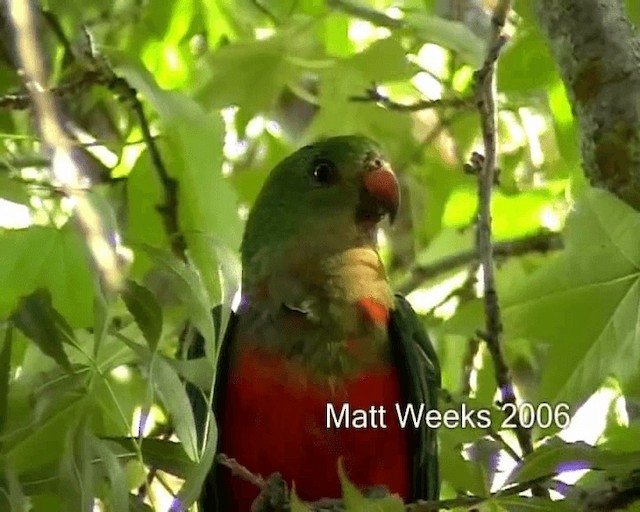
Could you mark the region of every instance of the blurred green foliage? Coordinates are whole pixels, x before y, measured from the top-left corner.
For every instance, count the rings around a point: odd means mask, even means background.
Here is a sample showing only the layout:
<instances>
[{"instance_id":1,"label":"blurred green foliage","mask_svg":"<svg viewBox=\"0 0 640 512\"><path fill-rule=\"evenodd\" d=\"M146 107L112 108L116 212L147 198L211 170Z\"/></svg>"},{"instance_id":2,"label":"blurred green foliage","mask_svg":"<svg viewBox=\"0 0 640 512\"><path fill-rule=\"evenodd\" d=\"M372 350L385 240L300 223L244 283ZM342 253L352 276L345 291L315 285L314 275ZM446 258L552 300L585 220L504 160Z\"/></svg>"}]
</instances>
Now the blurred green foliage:
<instances>
[{"instance_id":1,"label":"blurred green foliage","mask_svg":"<svg viewBox=\"0 0 640 512\"><path fill-rule=\"evenodd\" d=\"M393 283L410 289L409 299L422 314L441 356L444 384L458 401L494 409L496 431L503 418L494 405L497 389L487 351L470 352L471 341L483 327L482 295L473 258L440 272L442 260L473 249L477 178L464 172L473 151L482 151L478 116L472 105L401 112L363 99L372 86L396 103L471 97L474 69L481 65L486 49L488 11L463 21L451 17L444 2L413 0L372 0L365 5L345 0L114 0L68 0L64 2L41 1L40 34L53 88L85 76L88 31L96 54L137 92L168 175L178 183L177 222L187 246L187 261L178 258L163 219L166 190L130 102L91 80L59 100L66 125L82 144L92 185L88 194L107 207L99 210L107 241L122 254L126 286L118 294L104 290L75 221L74 207L49 174L50 161L27 110L4 107L0 128L0 510L89 510L96 500L100 510L167 510L172 503L192 503L213 457L216 433L212 417L206 446L198 446L195 422L180 379L193 382L206 392L212 381L218 337L209 312L217 302L230 306L239 281L238 251L244 218L269 170L284 156L317 137L358 132L378 140L401 179L404 202L396 227L386 230L382 250ZM576 129L562 82L532 11L532 0L515 1L514 34L499 64L500 178L493 201L493 225L497 241L521 241L532 235L561 232L566 249L561 252L534 249L499 259L497 277L504 318L505 352L521 396L532 403L567 401L574 413L601 385L615 391L597 413L607 417L604 434L583 421L583 438L602 442L615 431L615 452L571 445L553 436L553 445L537 450L510 478L514 482L556 470L559 464L579 458L601 467L638 461L623 404L640 394L640 335L638 329L639 214L607 193L589 189L582 175ZM487 457L469 457L467 447L486 444L483 429L455 429L441 432L444 498L463 491L487 497L497 471ZM0 97L22 90L8 36L0 40ZM209 342L205 359L183 361L178 339L188 320ZM482 510L520 510L536 501L520 496L504 496L484 501ZM365 499L344 479L345 500L361 506ZM638 2L627 0L631 20L640 21ZM536 440L557 435L557 428L534 430ZM416 265L435 271L415 280ZM543 499L538 510L564 509ZM383 510L401 510L391 498ZM494 454L502 449L494 442L485 449ZM162 482L146 479L150 467Z\"/></svg>"}]
</instances>

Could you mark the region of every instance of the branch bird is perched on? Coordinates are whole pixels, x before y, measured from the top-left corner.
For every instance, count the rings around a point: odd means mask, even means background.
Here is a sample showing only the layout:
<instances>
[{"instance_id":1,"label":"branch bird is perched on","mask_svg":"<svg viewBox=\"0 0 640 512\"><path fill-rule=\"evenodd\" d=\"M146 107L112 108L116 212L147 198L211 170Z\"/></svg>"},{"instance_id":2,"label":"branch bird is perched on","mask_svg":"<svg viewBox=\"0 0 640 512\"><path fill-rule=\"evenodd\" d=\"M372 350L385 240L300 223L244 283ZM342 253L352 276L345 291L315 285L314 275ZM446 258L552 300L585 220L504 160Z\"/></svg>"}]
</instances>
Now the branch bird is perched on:
<instances>
[{"instance_id":1,"label":"branch bird is perched on","mask_svg":"<svg viewBox=\"0 0 640 512\"><path fill-rule=\"evenodd\" d=\"M418 318L403 297L393 295L376 248L376 229L386 214L393 221L399 204L399 190L396 178L374 142L358 135L329 138L298 150L275 167L264 185L248 218L241 251L243 268L241 304L229 324L219 358L214 410L220 433L218 451L236 459L252 471L266 476L279 471L287 482L294 482L299 496L307 501L340 496L341 490L336 467L341 456L349 478L358 486L382 485L406 499L437 499L439 489L436 435L424 422L418 429L400 427L394 407L413 403L435 408L440 379L437 357ZM200 502L204 511L248 511L259 490L219 467L212 468ZM385 428L326 427L328 402L339 412L346 402L353 409L386 408Z\"/></svg>"}]
</instances>

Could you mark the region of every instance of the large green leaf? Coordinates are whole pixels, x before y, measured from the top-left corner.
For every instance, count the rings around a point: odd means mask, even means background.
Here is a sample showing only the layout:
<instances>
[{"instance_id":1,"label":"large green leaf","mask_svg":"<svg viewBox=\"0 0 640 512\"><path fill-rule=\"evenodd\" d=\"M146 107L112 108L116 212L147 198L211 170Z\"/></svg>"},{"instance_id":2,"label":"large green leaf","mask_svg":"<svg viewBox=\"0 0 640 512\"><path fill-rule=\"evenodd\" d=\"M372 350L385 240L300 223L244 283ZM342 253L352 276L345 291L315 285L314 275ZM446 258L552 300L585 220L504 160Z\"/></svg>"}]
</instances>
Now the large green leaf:
<instances>
[{"instance_id":1,"label":"large green leaf","mask_svg":"<svg viewBox=\"0 0 640 512\"><path fill-rule=\"evenodd\" d=\"M0 233L0 282L2 286L0 297L0 317L6 316L15 306L19 298L41 287L50 291L53 305L73 327L91 325L93 318L93 284L88 257L84 243L69 221L60 230L52 227L35 226L22 230L7 230Z\"/></svg>"},{"instance_id":2,"label":"large green leaf","mask_svg":"<svg viewBox=\"0 0 640 512\"><path fill-rule=\"evenodd\" d=\"M208 108L220 108L234 105L240 107L249 118L256 114L270 110L288 83L296 80L297 76L301 71L300 66L316 53L314 38L309 37L314 26L309 23L302 23L282 30L272 37L265 40L244 41L229 45L212 54L205 62L202 72L206 77L196 92L196 97Z\"/></svg>"},{"instance_id":3,"label":"large green leaf","mask_svg":"<svg viewBox=\"0 0 640 512\"><path fill-rule=\"evenodd\" d=\"M548 45L537 23L533 10L534 0L520 0L514 3L514 7L522 18L512 42L506 46L501 58L498 68L498 86L506 92L518 92L543 91L558 78L555 64ZM535 69L535 73L530 72Z\"/></svg>"},{"instance_id":4,"label":"large green leaf","mask_svg":"<svg viewBox=\"0 0 640 512\"><path fill-rule=\"evenodd\" d=\"M128 487L125 473L122 466L115 455L106 445L106 443L92 436L91 441L92 449L100 459L105 470L110 484L109 491L109 510L113 512L126 512L129 510L128 505Z\"/></svg>"},{"instance_id":5,"label":"large green leaf","mask_svg":"<svg viewBox=\"0 0 640 512\"><path fill-rule=\"evenodd\" d=\"M171 163L171 170L178 183L178 213L180 229L185 236L191 256L199 270L210 294L212 303L219 301L219 284L214 270L219 266L216 255L207 239L212 239L234 249L240 245L241 226L235 193L228 182L222 176L222 149L224 134L222 119L217 113L207 113L196 103L183 94L162 90L148 72L133 65L124 65L119 69L127 78L149 101L158 112L163 123L170 151L163 152L165 160Z\"/></svg>"},{"instance_id":6,"label":"large green leaf","mask_svg":"<svg viewBox=\"0 0 640 512\"><path fill-rule=\"evenodd\" d=\"M27 390L27 397L22 394L26 391L14 381L9 399L9 424L13 428L7 429L5 451L6 459L16 472L21 473L55 461L64 453L66 433L77 425L77 419L87 415L86 374L71 375L59 373L56 378L52 375L41 383L39 387L40 393L34 398ZM25 399L33 401L29 415L15 418L14 415L25 414L21 408L23 404L14 404ZM35 388L35 382L31 383Z\"/></svg>"},{"instance_id":7,"label":"large green leaf","mask_svg":"<svg viewBox=\"0 0 640 512\"><path fill-rule=\"evenodd\" d=\"M407 12L405 19L407 29L426 42L430 42L455 51L466 62L477 68L481 67L486 53L486 42L461 22L448 20L437 16L433 16L421 11Z\"/></svg>"},{"instance_id":8,"label":"large green leaf","mask_svg":"<svg viewBox=\"0 0 640 512\"><path fill-rule=\"evenodd\" d=\"M215 359L216 333L206 293L202 281L202 276L191 266L170 254L149 246L140 247L165 274L172 289L186 307L189 318L203 337L205 341L205 352L209 361L213 366Z\"/></svg>"},{"instance_id":9,"label":"large green leaf","mask_svg":"<svg viewBox=\"0 0 640 512\"><path fill-rule=\"evenodd\" d=\"M568 443L558 438L551 438L548 442L527 456L510 475L506 483L526 482L549 475L559 474L563 472L590 468L602 470L620 470L637 468L640 463L640 451L625 453L617 453L594 447L582 442Z\"/></svg>"},{"instance_id":10,"label":"large green leaf","mask_svg":"<svg viewBox=\"0 0 640 512\"><path fill-rule=\"evenodd\" d=\"M65 448L60 465L60 482L65 491L62 495L68 512L91 510L94 504L95 488L95 480L94 469L92 465L92 456L90 442L85 422L80 420L78 425L66 431Z\"/></svg>"},{"instance_id":11,"label":"large green leaf","mask_svg":"<svg viewBox=\"0 0 640 512\"><path fill-rule=\"evenodd\" d=\"M381 108L371 103L355 102L350 99L354 96L362 96L372 83L405 79L409 78L415 70L409 63L397 38L392 37L376 42L363 51L347 59L338 61L333 67L319 71L320 81L319 110L305 135L306 140L335 135L359 133L369 136L380 143L392 160L406 160L407 141L412 141L411 134L412 120L406 113L396 112Z\"/></svg>"},{"instance_id":12,"label":"large green leaf","mask_svg":"<svg viewBox=\"0 0 640 512\"><path fill-rule=\"evenodd\" d=\"M184 387L178 375L168 363L161 358L154 358L151 368L154 387L167 411L171 416L172 424L189 457L194 461L198 459L198 449L195 423L192 409Z\"/></svg>"},{"instance_id":13,"label":"large green leaf","mask_svg":"<svg viewBox=\"0 0 640 512\"><path fill-rule=\"evenodd\" d=\"M566 251L530 277L510 285L503 297L505 333L507 339L526 338L547 342L549 347L539 395L553 402L564 400L576 404L584 400L610 375L615 376L626 391L637 391L640 384L640 331L638 327L639 318L640 288L638 281L640 265L640 214L610 194L600 190L589 190L575 206L566 226Z\"/></svg>"}]
</instances>

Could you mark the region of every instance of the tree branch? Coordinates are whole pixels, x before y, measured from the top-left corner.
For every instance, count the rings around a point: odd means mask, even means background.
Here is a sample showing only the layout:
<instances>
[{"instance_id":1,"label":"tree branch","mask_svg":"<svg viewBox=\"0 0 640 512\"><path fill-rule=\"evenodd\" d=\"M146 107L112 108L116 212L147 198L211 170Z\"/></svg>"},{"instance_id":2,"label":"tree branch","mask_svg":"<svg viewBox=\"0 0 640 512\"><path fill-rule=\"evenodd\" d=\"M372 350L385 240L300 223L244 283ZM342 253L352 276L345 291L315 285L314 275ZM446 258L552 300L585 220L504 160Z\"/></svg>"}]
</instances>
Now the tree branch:
<instances>
[{"instance_id":1,"label":"tree branch","mask_svg":"<svg viewBox=\"0 0 640 512\"><path fill-rule=\"evenodd\" d=\"M46 90L46 92L57 98L62 98L74 96L82 92L93 85L98 84L103 84L106 82L96 71L90 70L85 72L77 79ZM15 110L23 110L31 107L31 96L27 93L17 92L0 96L0 108L5 108Z\"/></svg>"},{"instance_id":2,"label":"tree branch","mask_svg":"<svg viewBox=\"0 0 640 512\"><path fill-rule=\"evenodd\" d=\"M544 475L531 480L506 487L488 496L482 496L466 495L451 499L434 501L419 500L414 503L406 504L405 508L406 512L436 512L440 510L448 510L460 507L469 507L480 504L488 500L517 495L556 476L553 472L552 474ZM216 462L232 470L232 474L254 485L262 492L268 491L270 481L282 482L280 475L276 473L265 480L259 475L254 474L247 468L234 459L230 458L224 454L217 454ZM306 503L311 512L346 512L341 499L323 499L318 501ZM269 512L289 512L289 503L284 503L274 508L269 508ZM374 494L379 494L380 487L373 487ZM255 502L252 510L256 510ZM368 494L365 489L364 495Z\"/></svg>"},{"instance_id":3,"label":"tree branch","mask_svg":"<svg viewBox=\"0 0 640 512\"><path fill-rule=\"evenodd\" d=\"M421 100L409 104L396 102L380 92L375 84L366 90L364 95L360 96L352 96L348 99L355 102L372 102L377 103L387 109L402 112L413 112L431 109L451 107L454 108L463 108L473 106L473 98L454 98L430 100Z\"/></svg>"},{"instance_id":4,"label":"tree branch","mask_svg":"<svg viewBox=\"0 0 640 512\"><path fill-rule=\"evenodd\" d=\"M563 249L561 234L549 231L543 231L538 233L515 239L493 243L493 259L513 257L535 252L545 253L549 251ZM415 266L411 269L409 278L397 288L401 294L407 294L411 292L427 279L449 272L455 269L480 260L481 254L478 247L446 257L429 265Z\"/></svg>"},{"instance_id":5,"label":"tree branch","mask_svg":"<svg viewBox=\"0 0 640 512\"><path fill-rule=\"evenodd\" d=\"M180 232L178 218L178 182L170 176L165 166L154 137L151 132L142 104L137 95L137 91L124 79L116 75L103 57L91 54L82 56L88 68L77 80L41 91L55 98L65 98L79 94L89 87L96 85L105 86L122 99L130 104L141 128L142 136L151 158L152 163L163 186L165 197L164 204L156 206L162 217L174 255L183 258L186 247L186 242ZM33 106L33 95L25 93L12 93L0 97L0 108L8 108L16 110L21 110ZM65 134L69 144L74 144Z\"/></svg>"},{"instance_id":6,"label":"tree branch","mask_svg":"<svg viewBox=\"0 0 640 512\"><path fill-rule=\"evenodd\" d=\"M494 9L492 20L493 29L489 43L489 49L484 65L476 74L476 98L480 119L485 153L481 163L481 170L478 175L478 213L476 243L483 272L485 323L485 331L482 336L492 357L496 381L501 394L502 403L517 403L511 374L503 353L502 340L502 325L500 307L495 280L494 255L492 240L491 211L491 200L497 164L497 119L495 74L497 61L501 49L506 41L502 30L512 6L512 0L499 0ZM515 433L523 453L527 455L533 451L533 446L530 429L524 428L517 419Z\"/></svg>"},{"instance_id":7,"label":"tree branch","mask_svg":"<svg viewBox=\"0 0 640 512\"><path fill-rule=\"evenodd\" d=\"M640 211L640 152L637 148L640 141L640 37L626 16L624 2L620 0L539 0L534 2L540 23L546 34L570 98L573 109L580 126L581 149L584 171L593 185L607 189Z\"/></svg>"},{"instance_id":8,"label":"tree branch","mask_svg":"<svg viewBox=\"0 0 640 512\"><path fill-rule=\"evenodd\" d=\"M125 261L117 246L109 241L114 238L113 233L107 232L102 220L84 189L87 179L73 144L65 131L60 110L55 97L43 85L47 83L45 65L40 47L35 18L35 9L29 1L8 3L8 17L15 31L15 45L19 63L19 71L27 90L45 147L50 152L52 161L51 170L52 182L60 183L60 187L64 194L75 201L75 218L90 252L94 264L104 286L114 291L120 287L123 275L120 269Z\"/></svg>"},{"instance_id":9,"label":"tree branch","mask_svg":"<svg viewBox=\"0 0 640 512\"><path fill-rule=\"evenodd\" d=\"M405 24L401 19L393 18L380 11L376 10L365 5L361 5L347 0L327 0L327 5L330 7L335 8L350 15L370 22L376 25L392 29L397 29L404 28Z\"/></svg>"}]
</instances>

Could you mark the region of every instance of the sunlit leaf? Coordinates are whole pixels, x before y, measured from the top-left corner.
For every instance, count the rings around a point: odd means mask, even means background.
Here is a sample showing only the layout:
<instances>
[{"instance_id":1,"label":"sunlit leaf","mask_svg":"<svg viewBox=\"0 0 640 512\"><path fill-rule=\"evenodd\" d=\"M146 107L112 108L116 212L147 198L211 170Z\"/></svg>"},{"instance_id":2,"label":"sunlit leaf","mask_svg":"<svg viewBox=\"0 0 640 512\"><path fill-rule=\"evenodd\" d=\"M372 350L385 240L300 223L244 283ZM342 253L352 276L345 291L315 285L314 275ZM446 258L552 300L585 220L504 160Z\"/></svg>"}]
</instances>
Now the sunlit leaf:
<instances>
[{"instance_id":1,"label":"sunlit leaf","mask_svg":"<svg viewBox=\"0 0 640 512\"><path fill-rule=\"evenodd\" d=\"M50 291L53 305L73 327L90 325L93 319L92 307L93 285L85 244L70 222L60 229L49 227L34 226L23 230L7 230L0 233L0 252L2 256L0 267L0 281L2 285L2 294L0 294L0 316L6 316L15 306L20 296L26 295L41 287Z\"/></svg>"},{"instance_id":2,"label":"sunlit leaf","mask_svg":"<svg viewBox=\"0 0 640 512\"><path fill-rule=\"evenodd\" d=\"M370 499L365 497L354 485L348 478L341 458L338 462L338 473L342 489L343 501L347 512L402 512L406 509L401 499L395 495L389 495L385 497L377 499Z\"/></svg>"},{"instance_id":3,"label":"sunlit leaf","mask_svg":"<svg viewBox=\"0 0 640 512\"><path fill-rule=\"evenodd\" d=\"M640 264L640 215L628 206L604 191L590 190L576 205L566 227L566 251L530 277L515 284L503 297L505 333L509 338L524 337L550 343L539 394L552 403L564 400L578 404L589 396L609 375L615 376L623 388L631 392L637 391L640 385L640 341L637 328L640 291L638 280ZM577 321L566 321L573 317Z\"/></svg>"},{"instance_id":4,"label":"sunlit leaf","mask_svg":"<svg viewBox=\"0 0 640 512\"><path fill-rule=\"evenodd\" d=\"M602 470L609 469L621 469L626 468L630 470L637 466L640 459L640 451L625 453L615 453L594 447L583 442L567 443L558 438L553 438L524 458L523 462L516 467L509 477L506 483L527 482L548 475L553 475L568 471L593 468Z\"/></svg>"}]
</instances>

